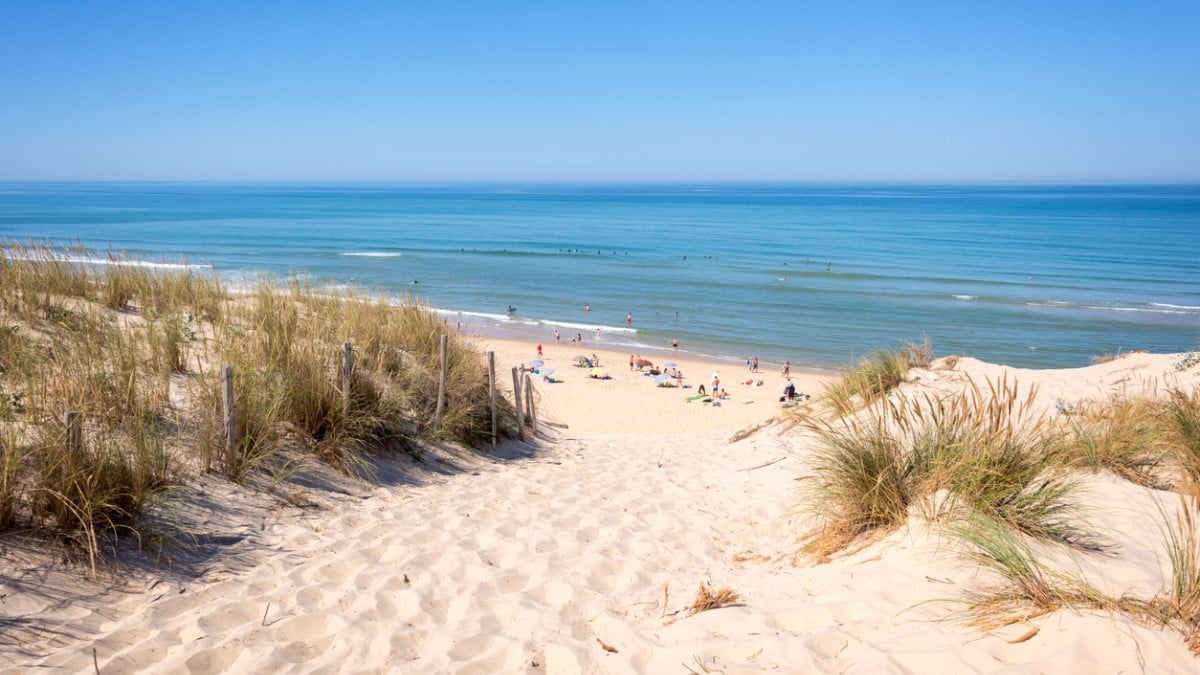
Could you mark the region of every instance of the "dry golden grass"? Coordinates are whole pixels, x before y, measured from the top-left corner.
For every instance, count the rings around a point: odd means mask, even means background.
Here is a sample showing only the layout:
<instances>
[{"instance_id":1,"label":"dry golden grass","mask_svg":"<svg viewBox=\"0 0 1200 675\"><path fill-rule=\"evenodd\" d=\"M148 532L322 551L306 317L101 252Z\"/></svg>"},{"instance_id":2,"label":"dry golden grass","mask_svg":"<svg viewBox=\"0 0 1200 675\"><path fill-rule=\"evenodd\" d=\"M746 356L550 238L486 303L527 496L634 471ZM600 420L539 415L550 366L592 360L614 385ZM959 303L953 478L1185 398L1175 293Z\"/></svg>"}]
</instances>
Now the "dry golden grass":
<instances>
[{"instance_id":1,"label":"dry golden grass","mask_svg":"<svg viewBox=\"0 0 1200 675\"><path fill-rule=\"evenodd\" d=\"M737 592L726 586L720 588L714 591L707 583L702 582L695 598L686 615L691 616L701 612L735 604L740 601L740 596Z\"/></svg>"}]
</instances>

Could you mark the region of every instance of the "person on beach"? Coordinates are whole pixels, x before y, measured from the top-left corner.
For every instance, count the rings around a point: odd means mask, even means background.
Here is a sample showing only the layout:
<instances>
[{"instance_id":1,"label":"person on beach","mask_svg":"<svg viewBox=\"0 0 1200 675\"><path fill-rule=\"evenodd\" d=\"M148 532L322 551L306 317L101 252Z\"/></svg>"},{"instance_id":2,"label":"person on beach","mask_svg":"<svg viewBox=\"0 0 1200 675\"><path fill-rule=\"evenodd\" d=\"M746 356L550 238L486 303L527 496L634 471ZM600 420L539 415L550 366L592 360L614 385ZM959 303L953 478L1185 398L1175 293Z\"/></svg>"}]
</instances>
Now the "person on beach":
<instances>
[{"instance_id":1,"label":"person on beach","mask_svg":"<svg viewBox=\"0 0 1200 675\"><path fill-rule=\"evenodd\" d=\"M593 367L600 367L600 361L598 357L594 352L592 355L592 363Z\"/></svg>"},{"instance_id":2,"label":"person on beach","mask_svg":"<svg viewBox=\"0 0 1200 675\"><path fill-rule=\"evenodd\" d=\"M678 339L673 337L672 344L673 349L677 350L678 348Z\"/></svg>"},{"instance_id":3,"label":"person on beach","mask_svg":"<svg viewBox=\"0 0 1200 675\"><path fill-rule=\"evenodd\" d=\"M627 326L631 326L632 324L632 315L631 313L627 313L627 319L626 317L627 325Z\"/></svg>"},{"instance_id":4,"label":"person on beach","mask_svg":"<svg viewBox=\"0 0 1200 675\"><path fill-rule=\"evenodd\" d=\"M748 371L752 371L752 359L749 357L747 357L746 363Z\"/></svg>"},{"instance_id":5,"label":"person on beach","mask_svg":"<svg viewBox=\"0 0 1200 675\"><path fill-rule=\"evenodd\" d=\"M598 326L595 330L595 337L597 341L599 341L601 336L601 330Z\"/></svg>"},{"instance_id":6,"label":"person on beach","mask_svg":"<svg viewBox=\"0 0 1200 675\"><path fill-rule=\"evenodd\" d=\"M584 309L585 315L588 315L590 312L590 304L585 304Z\"/></svg>"},{"instance_id":7,"label":"person on beach","mask_svg":"<svg viewBox=\"0 0 1200 675\"><path fill-rule=\"evenodd\" d=\"M543 355L543 346L540 342L537 345L537 354L540 359Z\"/></svg>"},{"instance_id":8,"label":"person on beach","mask_svg":"<svg viewBox=\"0 0 1200 675\"><path fill-rule=\"evenodd\" d=\"M795 386L793 382L789 380L785 386L783 392L783 396L779 397L781 402L789 401L796 397L796 393Z\"/></svg>"},{"instance_id":9,"label":"person on beach","mask_svg":"<svg viewBox=\"0 0 1200 675\"><path fill-rule=\"evenodd\" d=\"M782 377L790 379L790 361L786 361L782 368Z\"/></svg>"},{"instance_id":10,"label":"person on beach","mask_svg":"<svg viewBox=\"0 0 1200 675\"><path fill-rule=\"evenodd\" d=\"M560 331L556 328L554 332L556 342L560 342Z\"/></svg>"},{"instance_id":11,"label":"person on beach","mask_svg":"<svg viewBox=\"0 0 1200 675\"><path fill-rule=\"evenodd\" d=\"M711 387L711 393L715 397L720 389L720 382L717 371L714 371L712 376Z\"/></svg>"},{"instance_id":12,"label":"person on beach","mask_svg":"<svg viewBox=\"0 0 1200 675\"><path fill-rule=\"evenodd\" d=\"M635 355L631 354L629 360L629 366L631 371L635 369Z\"/></svg>"},{"instance_id":13,"label":"person on beach","mask_svg":"<svg viewBox=\"0 0 1200 675\"><path fill-rule=\"evenodd\" d=\"M575 340L576 343L581 345L582 343L582 337L581 333L577 333Z\"/></svg>"},{"instance_id":14,"label":"person on beach","mask_svg":"<svg viewBox=\"0 0 1200 675\"><path fill-rule=\"evenodd\" d=\"M752 372L757 373L759 369L759 360L757 356L754 356L752 362Z\"/></svg>"}]
</instances>

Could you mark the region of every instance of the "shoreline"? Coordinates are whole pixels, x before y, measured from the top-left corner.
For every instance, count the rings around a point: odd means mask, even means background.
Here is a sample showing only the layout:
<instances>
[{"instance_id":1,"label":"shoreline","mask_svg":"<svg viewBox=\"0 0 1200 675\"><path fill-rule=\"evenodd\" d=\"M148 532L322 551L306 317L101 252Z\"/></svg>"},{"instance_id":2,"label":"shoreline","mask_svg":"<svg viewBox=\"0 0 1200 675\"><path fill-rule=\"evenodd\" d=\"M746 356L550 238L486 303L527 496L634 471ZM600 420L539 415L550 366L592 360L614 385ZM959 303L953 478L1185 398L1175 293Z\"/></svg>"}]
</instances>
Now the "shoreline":
<instances>
[{"instance_id":1,"label":"shoreline","mask_svg":"<svg viewBox=\"0 0 1200 675\"><path fill-rule=\"evenodd\" d=\"M560 344L572 345L570 338L577 334L582 335L582 342L573 344L578 351L602 350L618 354L625 352L653 356L660 360L683 359L716 365L725 368L745 367L747 358L754 358L755 354L740 356L716 353L712 350L692 348L685 344L676 350L666 343L660 346L636 339L637 329L609 327L593 324L523 320L510 320L500 315L491 315L426 306L440 317L465 340L473 341L497 340L547 345L554 342L554 330L560 330ZM826 367L793 360L790 367L791 373L831 377L840 375L843 367ZM760 372L779 371L785 361L762 359L760 363ZM601 337L597 339L594 331L598 326L601 330Z\"/></svg>"}]
</instances>

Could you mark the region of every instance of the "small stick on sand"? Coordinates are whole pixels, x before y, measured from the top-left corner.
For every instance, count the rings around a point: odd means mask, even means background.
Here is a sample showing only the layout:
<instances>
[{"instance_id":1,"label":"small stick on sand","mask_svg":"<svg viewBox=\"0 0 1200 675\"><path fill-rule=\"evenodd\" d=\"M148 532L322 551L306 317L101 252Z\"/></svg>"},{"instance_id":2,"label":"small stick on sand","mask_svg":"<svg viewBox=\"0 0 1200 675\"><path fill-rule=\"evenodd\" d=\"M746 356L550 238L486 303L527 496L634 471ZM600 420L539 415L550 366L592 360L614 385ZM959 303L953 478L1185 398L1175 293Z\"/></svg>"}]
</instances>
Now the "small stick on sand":
<instances>
[{"instance_id":1,"label":"small stick on sand","mask_svg":"<svg viewBox=\"0 0 1200 675\"><path fill-rule=\"evenodd\" d=\"M741 469L740 471L746 472L769 466L783 460L787 456L781 456L769 462L745 469Z\"/></svg>"},{"instance_id":2,"label":"small stick on sand","mask_svg":"<svg viewBox=\"0 0 1200 675\"><path fill-rule=\"evenodd\" d=\"M270 607L271 602L268 602L261 622L261 626L266 626L266 622Z\"/></svg>"},{"instance_id":3,"label":"small stick on sand","mask_svg":"<svg viewBox=\"0 0 1200 675\"><path fill-rule=\"evenodd\" d=\"M100 670L98 664L97 649L94 645L92 649L93 655L93 663L96 675L100 675Z\"/></svg>"}]
</instances>

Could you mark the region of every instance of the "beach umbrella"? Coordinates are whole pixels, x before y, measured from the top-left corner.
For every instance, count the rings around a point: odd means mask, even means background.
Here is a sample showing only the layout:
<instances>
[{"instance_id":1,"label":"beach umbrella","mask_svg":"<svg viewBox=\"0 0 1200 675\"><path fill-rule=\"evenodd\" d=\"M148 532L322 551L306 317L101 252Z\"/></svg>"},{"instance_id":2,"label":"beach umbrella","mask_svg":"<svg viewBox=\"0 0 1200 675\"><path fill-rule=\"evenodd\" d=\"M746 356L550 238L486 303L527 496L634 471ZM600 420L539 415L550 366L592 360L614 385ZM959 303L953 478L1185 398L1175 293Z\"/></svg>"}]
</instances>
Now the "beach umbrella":
<instances>
[{"instance_id":1,"label":"beach umbrella","mask_svg":"<svg viewBox=\"0 0 1200 675\"><path fill-rule=\"evenodd\" d=\"M671 375L663 373L653 378L654 384L661 384L670 380L673 379Z\"/></svg>"},{"instance_id":2,"label":"beach umbrella","mask_svg":"<svg viewBox=\"0 0 1200 675\"><path fill-rule=\"evenodd\" d=\"M676 368L678 365L674 362L664 362L666 363L662 364L664 368Z\"/></svg>"},{"instance_id":3,"label":"beach umbrella","mask_svg":"<svg viewBox=\"0 0 1200 675\"><path fill-rule=\"evenodd\" d=\"M539 374L544 375L549 375L554 373L556 371L552 368L543 368L539 370Z\"/></svg>"},{"instance_id":4,"label":"beach umbrella","mask_svg":"<svg viewBox=\"0 0 1200 675\"><path fill-rule=\"evenodd\" d=\"M532 368L539 368L544 364L544 360L537 359L530 361L528 365Z\"/></svg>"},{"instance_id":5,"label":"beach umbrella","mask_svg":"<svg viewBox=\"0 0 1200 675\"><path fill-rule=\"evenodd\" d=\"M646 359L638 358L635 362L637 366L653 366L652 362Z\"/></svg>"}]
</instances>

